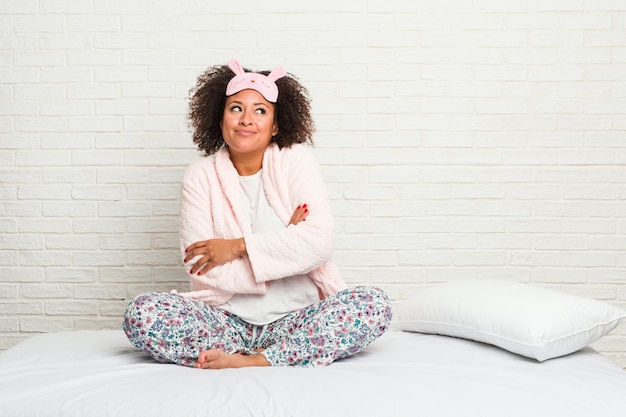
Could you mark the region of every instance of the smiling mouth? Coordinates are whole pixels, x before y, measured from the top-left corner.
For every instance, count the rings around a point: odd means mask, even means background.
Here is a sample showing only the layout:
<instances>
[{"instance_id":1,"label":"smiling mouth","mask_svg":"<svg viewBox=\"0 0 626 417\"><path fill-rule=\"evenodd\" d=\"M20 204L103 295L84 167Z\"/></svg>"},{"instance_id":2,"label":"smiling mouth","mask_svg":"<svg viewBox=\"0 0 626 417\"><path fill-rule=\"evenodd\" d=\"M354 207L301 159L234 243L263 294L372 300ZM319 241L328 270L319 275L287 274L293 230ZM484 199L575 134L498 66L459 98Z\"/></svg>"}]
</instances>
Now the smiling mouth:
<instances>
[{"instance_id":1,"label":"smiling mouth","mask_svg":"<svg viewBox=\"0 0 626 417\"><path fill-rule=\"evenodd\" d=\"M247 136L255 134L255 132L254 131L244 130L236 130L235 132L238 134L242 135Z\"/></svg>"}]
</instances>

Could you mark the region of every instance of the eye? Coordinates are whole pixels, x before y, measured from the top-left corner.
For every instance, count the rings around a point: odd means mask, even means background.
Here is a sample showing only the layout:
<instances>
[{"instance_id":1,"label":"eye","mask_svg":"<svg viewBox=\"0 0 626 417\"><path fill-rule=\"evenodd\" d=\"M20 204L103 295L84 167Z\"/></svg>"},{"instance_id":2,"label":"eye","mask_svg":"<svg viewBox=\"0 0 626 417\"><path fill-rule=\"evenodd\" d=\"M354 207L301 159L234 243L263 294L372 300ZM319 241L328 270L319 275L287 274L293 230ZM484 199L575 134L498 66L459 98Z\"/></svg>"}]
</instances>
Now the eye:
<instances>
[{"instance_id":1,"label":"eye","mask_svg":"<svg viewBox=\"0 0 626 417\"><path fill-rule=\"evenodd\" d=\"M258 108L254 111L258 114L266 114L266 109L262 108Z\"/></svg>"},{"instance_id":2,"label":"eye","mask_svg":"<svg viewBox=\"0 0 626 417\"><path fill-rule=\"evenodd\" d=\"M240 106L238 105L234 105L230 107L230 111L233 112L241 112L242 110Z\"/></svg>"}]
</instances>

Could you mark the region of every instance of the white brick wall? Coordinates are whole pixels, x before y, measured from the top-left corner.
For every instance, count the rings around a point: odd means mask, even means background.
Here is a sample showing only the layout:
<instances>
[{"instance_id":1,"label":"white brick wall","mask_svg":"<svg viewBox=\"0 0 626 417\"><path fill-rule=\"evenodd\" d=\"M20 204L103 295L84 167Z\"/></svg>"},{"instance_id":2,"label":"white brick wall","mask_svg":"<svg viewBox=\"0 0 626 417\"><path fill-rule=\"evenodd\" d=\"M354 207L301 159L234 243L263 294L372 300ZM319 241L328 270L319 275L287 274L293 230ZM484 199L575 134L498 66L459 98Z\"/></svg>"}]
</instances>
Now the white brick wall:
<instances>
[{"instance_id":1,"label":"white brick wall","mask_svg":"<svg viewBox=\"0 0 626 417\"><path fill-rule=\"evenodd\" d=\"M237 56L248 68L267 69L282 63L310 88L318 128L316 151L333 199L338 229L336 259L348 282L382 285L394 299L404 298L421 286L451 278L485 276L529 282L626 306L626 3L619 0L474 0L411 1L393 0L223 2L146 0L0 0L0 307L0 350L38 332L90 328L118 328L126 301L139 292L187 287L177 252L177 189L184 167L197 157L185 121L187 92L202 69ZM626 329L625 325L593 346L626 367Z\"/></svg>"}]
</instances>

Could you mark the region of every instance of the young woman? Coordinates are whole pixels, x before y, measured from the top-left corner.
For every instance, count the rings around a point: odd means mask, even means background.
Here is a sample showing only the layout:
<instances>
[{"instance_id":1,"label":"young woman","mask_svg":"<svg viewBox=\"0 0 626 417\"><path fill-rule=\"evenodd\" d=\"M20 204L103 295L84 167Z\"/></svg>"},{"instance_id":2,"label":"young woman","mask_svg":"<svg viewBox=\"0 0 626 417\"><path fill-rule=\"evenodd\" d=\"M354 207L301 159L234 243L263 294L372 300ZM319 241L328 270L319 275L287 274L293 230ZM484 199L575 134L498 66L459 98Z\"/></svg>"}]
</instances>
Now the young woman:
<instances>
[{"instance_id":1,"label":"young woman","mask_svg":"<svg viewBox=\"0 0 626 417\"><path fill-rule=\"evenodd\" d=\"M308 367L326 365L360 351L387 330L392 314L388 298L381 290L371 287L347 288L331 258L334 239L334 226L328 194L318 165L304 144L311 143L314 129L308 93L298 80L280 67L270 72L248 72L234 59L228 65L211 67L199 77L191 95L189 116L194 132L194 142L207 156L188 166L181 187L180 232L182 259L190 276L191 292L181 294L156 293L140 295L129 304L125 314L124 329L131 343L157 360L200 368L220 368L254 366L295 366Z\"/></svg>"}]
</instances>

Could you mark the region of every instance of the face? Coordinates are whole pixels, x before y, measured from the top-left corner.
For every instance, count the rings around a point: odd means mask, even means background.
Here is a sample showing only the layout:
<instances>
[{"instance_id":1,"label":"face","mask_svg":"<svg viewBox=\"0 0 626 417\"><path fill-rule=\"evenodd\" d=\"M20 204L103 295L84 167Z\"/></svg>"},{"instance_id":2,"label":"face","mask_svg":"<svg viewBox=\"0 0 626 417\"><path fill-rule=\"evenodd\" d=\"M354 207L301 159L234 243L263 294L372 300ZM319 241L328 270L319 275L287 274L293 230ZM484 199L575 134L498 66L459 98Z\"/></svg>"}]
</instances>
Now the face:
<instances>
[{"instance_id":1,"label":"face","mask_svg":"<svg viewBox=\"0 0 626 417\"><path fill-rule=\"evenodd\" d=\"M225 142L228 146L232 158L249 157L262 157L272 137L277 134L278 128L274 118L274 105L266 100L260 93L254 90L243 90L227 98L221 123L222 134Z\"/></svg>"}]
</instances>

